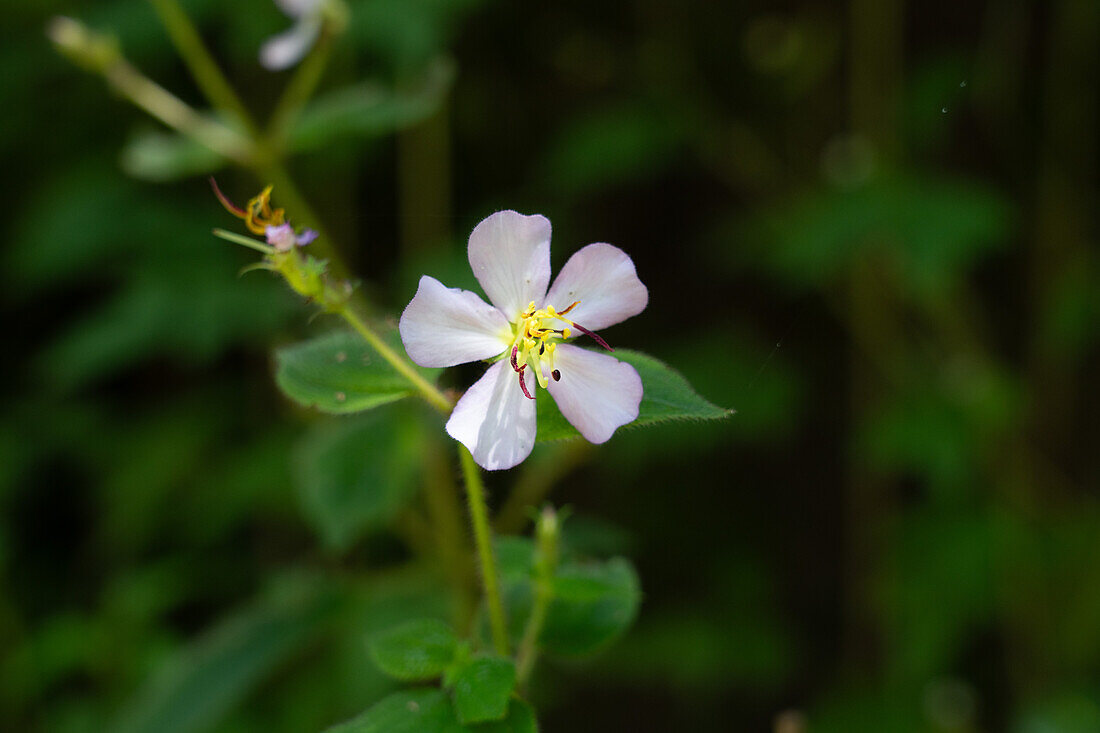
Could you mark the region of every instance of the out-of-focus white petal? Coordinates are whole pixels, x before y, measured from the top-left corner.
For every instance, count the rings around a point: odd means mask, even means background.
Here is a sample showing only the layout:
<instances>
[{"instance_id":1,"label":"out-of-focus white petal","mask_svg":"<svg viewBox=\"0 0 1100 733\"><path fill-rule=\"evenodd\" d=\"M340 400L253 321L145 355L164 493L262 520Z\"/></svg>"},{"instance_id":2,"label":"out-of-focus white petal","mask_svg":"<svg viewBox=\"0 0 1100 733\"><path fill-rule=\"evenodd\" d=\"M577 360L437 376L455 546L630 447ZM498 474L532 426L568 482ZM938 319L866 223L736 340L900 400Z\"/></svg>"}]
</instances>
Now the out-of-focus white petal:
<instances>
[{"instance_id":1,"label":"out-of-focus white petal","mask_svg":"<svg viewBox=\"0 0 1100 733\"><path fill-rule=\"evenodd\" d=\"M560 373L560 381L549 380L548 390L566 419L589 441L596 444L606 442L617 428L636 419L643 393L642 381L633 367L610 356L562 343L555 351L555 366Z\"/></svg>"},{"instance_id":2,"label":"out-of-focus white petal","mask_svg":"<svg viewBox=\"0 0 1100 733\"><path fill-rule=\"evenodd\" d=\"M598 330L620 322L641 312L648 304L648 291L638 278L631 258L619 248L606 243L595 243L582 248L571 257L560 271L548 293L545 302L561 311L577 300L581 302L566 317L591 330Z\"/></svg>"},{"instance_id":3,"label":"out-of-focus white petal","mask_svg":"<svg viewBox=\"0 0 1100 733\"><path fill-rule=\"evenodd\" d=\"M275 3L283 13L292 18L297 19L314 13L319 10L325 0L274 0Z\"/></svg>"},{"instance_id":4,"label":"out-of-focus white petal","mask_svg":"<svg viewBox=\"0 0 1100 733\"><path fill-rule=\"evenodd\" d=\"M545 217L538 215L525 216L514 211L502 211L490 215L475 227L469 238L468 256L473 272L492 303L513 322L532 300L540 305L549 281L551 224Z\"/></svg>"},{"instance_id":5,"label":"out-of-focus white petal","mask_svg":"<svg viewBox=\"0 0 1100 733\"><path fill-rule=\"evenodd\" d=\"M512 341L511 326L502 313L482 300L477 294L459 289L448 288L431 276L422 276L416 294L402 314L399 324L399 331L406 350L414 362L425 367L445 367L492 357L504 351Z\"/></svg>"},{"instance_id":6,"label":"out-of-focus white petal","mask_svg":"<svg viewBox=\"0 0 1100 733\"><path fill-rule=\"evenodd\" d=\"M463 396L456 405L446 425L447 433L468 448L477 464L488 470L501 470L516 466L529 455L533 447L537 428L535 402L523 395L518 377L506 359L493 365ZM536 388L534 376L527 370L524 375L528 389L533 395Z\"/></svg>"},{"instance_id":7,"label":"out-of-focus white petal","mask_svg":"<svg viewBox=\"0 0 1100 733\"><path fill-rule=\"evenodd\" d=\"M313 17L308 17L301 20L288 30L270 38L262 45L260 52L260 62L266 68L273 71L283 70L296 64L305 56L313 45L319 33L321 26L321 18Z\"/></svg>"}]
</instances>

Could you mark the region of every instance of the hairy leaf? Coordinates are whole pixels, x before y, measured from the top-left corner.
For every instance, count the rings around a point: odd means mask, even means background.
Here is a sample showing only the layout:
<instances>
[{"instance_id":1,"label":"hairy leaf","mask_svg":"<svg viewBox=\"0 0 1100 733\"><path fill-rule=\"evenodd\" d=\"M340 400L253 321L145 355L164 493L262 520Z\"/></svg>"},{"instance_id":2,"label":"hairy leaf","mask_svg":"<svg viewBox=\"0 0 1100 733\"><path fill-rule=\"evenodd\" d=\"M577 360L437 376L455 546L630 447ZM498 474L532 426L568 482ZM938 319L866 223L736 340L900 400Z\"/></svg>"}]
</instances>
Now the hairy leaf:
<instances>
[{"instance_id":1,"label":"hairy leaf","mask_svg":"<svg viewBox=\"0 0 1100 733\"><path fill-rule=\"evenodd\" d=\"M313 340L280 349L276 353L276 381L286 395L300 404L334 414L360 412L410 396L415 392L413 387L356 334L344 331L337 331ZM390 341L396 341L396 334L390 334Z\"/></svg>"},{"instance_id":2,"label":"hairy leaf","mask_svg":"<svg viewBox=\"0 0 1100 733\"><path fill-rule=\"evenodd\" d=\"M698 394L681 374L659 360L637 351L618 349L611 354L616 358L632 365L642 379L644 391L637 419L626 427L639 427L674 420L712 420L726 418L733 412L714 405ZM538 441L562 440L580 437L579 433L564 417L545 389L538 391Z\"/></svg>"},{"instance_id":3,"label":"hairy leaf","mask_svg":"<svg viewBox=\"0 0 1100 733\"><path fill-rule=\"evenodd\" d=\"M381 670L394 678L406 681L426 680L441 676L454 660L458 649L458 641L450 627L441 621L433 619L421 619L407 622L377 635L370 641L369 648L372 659Z\"/></svg>"}]
</instances>

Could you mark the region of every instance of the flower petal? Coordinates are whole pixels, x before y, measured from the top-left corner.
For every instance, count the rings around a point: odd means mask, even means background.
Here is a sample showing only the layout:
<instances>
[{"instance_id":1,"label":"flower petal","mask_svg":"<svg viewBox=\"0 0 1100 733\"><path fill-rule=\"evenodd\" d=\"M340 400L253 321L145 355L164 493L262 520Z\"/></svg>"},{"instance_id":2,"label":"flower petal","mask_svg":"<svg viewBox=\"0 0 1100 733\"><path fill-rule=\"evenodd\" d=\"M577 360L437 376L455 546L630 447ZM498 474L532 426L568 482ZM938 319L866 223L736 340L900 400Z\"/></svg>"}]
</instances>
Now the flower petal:
<instances>
[{"instance_id":1,"label":"flower petal","mask_svg":"<svg viewBox=\"0 0 1100 733\"><path fill-rule=\"evenodd\" d=\"M288 252L293 248L297 240L296 236L292 227L287 223L277 226L267 226L265 232L265 237L268 244L273 246L277 252Z\"/></svg>"},{"instance_id":2,"label":"flower petal","mask_svg":"<svg viewBox=\"0 0 1100 733\"><path fill-rule=\"evenodd\" d=\"M416 294L402 314L399 324L399 331L406 350L414 362L425 367L445 367L495 356L505 350L512 340L511 326L501 312L486 303L475 293L455 288L448 288L431 276L422 276Z\"/></svg>"},{"instance_id":3,"label":"flower petal","mask_svg":"<svg viewBox=\"0 0 1100 733\"><path fill-rule=\"evenodd\" d=\"M306 246L315 240L316 240L319 235L318 231L308 228L304 228L301 233L297 235L296 240L297 245L302 247Z\"/></svg>"},{"instance_id":4,"label":"flower petal","mask_svg":"<svg viewBox=\"0 0 1100 733\"><path fill-rule=\"evenodd\" d=\"M323 0L275 0L275 3L283 13L292 18L300 18L313 13L319 9Z\"/></svg>"},{"instance_id":5,"label":"flower petal","mask_svg":"<svg viewBox=\"0 0 1100 733\"><path fill-rule=\"evenodd\" d=\"M638 278L631 258L619 248L605 243L595 243L582 248L571 257L560 271L549 291L545 302L562 311L575 301L580 303L568 314L570 319L591 330L598 330L620 322L641 312L648 304L648 291Z\"/></svg>"},{"instance_id":6,"label":"flower petal","mask_svg":"<svg viewBox=\"0 0 1100 733\"><path fill-rule=\"evenodd\" d=\"M505 359L494 364L463 396L456 405L445 427L449 435L465 445L470 451L476 463L489 471L515 467L530 454L534 444L537 427L535 401L525 397L519 384L519 377ZM536 388L534 377L529 370L523 374L530 392Z\"/></svg>"},{"instance_id":7,"label":"flower petal","mask_svg":"<svg viewBox=\"0 0 1100 733\"><path fill-rule=\"evenodd\" d=\"M284 32L271 37L262 46L260 52L260 63L269 70L274 71L286 69L298 63L309 51L319 34L322 22L317 18L307 18L301 20L288 30Z\"/></svg>"},{"instance_id":8,"label":"flower petal","mask_svg":"<svg viewBox=\"0 0 1100 733\"><path fill-rule=\"evenodd\" d=\"M549 380L548 390L566 419L589 441L596 444L606 442L618 427L631 422L637 418L643 393L642 381L633 367L610 356L566 344L560 344L555 351L555 366L560 374L560 381Z\"/></svg>"},{"instance_id":9,"label":"flower petal","mask_svg":"<svg viewBox=\"0 0 1100 733\"><path fill-rule=\"evenodd\" d=\"M469 238L468 257L472 270L492 303L512 321L517 320L519 314L532 300L540 304L549 282L550 272L549 252L551 232L550 222L541 215L526 216L513 211L502 211L490 215L475 227Z\"/></svg>"}]
</instances>

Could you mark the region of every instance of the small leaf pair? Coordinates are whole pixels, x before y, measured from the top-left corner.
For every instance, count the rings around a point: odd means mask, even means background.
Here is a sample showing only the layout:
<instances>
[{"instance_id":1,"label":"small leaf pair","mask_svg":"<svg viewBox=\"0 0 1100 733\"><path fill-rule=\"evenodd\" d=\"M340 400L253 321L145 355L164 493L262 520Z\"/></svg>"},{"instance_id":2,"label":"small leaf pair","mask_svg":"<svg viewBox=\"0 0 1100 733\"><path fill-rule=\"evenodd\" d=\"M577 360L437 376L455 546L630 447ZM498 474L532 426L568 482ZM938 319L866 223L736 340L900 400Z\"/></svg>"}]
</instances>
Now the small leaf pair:
<instances>
[{"instance_id":1,"label":"small leaf pair","mask_svg":"<svg viewBox=\"0 0 1100 733\"><path fill-rule=\"evenodd\" d=\"M468 645L457 638L449 626L438 620L425 619L411 621L376 636L369 645L371 657L383 672L401 681L426 681L442 677L444 687L451 690L454 713L459 723L465 725L505 720L510 716L510 702L516 687L516 672L513 660L487 655L471 655Z\"/></svg>"}]
</instances>

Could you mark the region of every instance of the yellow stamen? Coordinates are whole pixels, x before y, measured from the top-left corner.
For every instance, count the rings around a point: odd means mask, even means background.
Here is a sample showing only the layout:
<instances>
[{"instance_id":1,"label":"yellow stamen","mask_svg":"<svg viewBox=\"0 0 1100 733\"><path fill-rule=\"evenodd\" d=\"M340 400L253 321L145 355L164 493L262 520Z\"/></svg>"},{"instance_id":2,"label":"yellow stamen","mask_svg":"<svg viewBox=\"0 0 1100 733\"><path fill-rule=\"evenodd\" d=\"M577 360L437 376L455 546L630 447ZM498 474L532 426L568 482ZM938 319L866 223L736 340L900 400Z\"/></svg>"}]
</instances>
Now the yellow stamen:
<instances>
[{"instance_id":1,"label":"yellow stamen","mask_svg":"<svg viewBox=\"0 0 1100 733\"><path fill-rule=\"evenodd\" d=\"M539 309L533 301L520 313L515 330L516 335L509 352L515 348L517 369L529 367L533 373L539 386L546 388L550 379L556 371L554 362L557 343L571 336L573 330L561 324L574 325L572 321L562 317L563 314L573 309L580 301L571 304L567 309L560 311L549 305Z\"/></svg>"}]
</instances>

